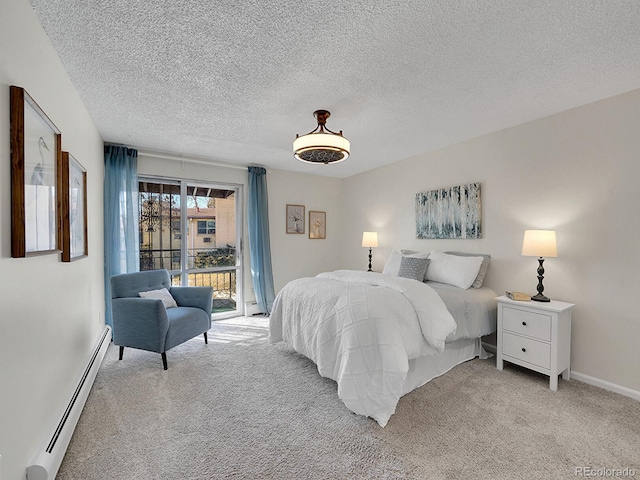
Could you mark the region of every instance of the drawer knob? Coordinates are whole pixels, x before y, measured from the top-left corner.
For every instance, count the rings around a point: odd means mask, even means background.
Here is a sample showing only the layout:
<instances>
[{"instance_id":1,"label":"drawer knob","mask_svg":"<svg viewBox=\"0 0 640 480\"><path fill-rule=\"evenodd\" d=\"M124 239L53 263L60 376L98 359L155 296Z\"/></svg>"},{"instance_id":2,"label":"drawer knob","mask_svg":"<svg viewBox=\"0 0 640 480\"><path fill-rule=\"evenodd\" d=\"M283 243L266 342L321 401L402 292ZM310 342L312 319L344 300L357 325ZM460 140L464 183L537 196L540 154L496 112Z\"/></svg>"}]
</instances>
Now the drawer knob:
<instances>
[{"instance_id":1,"label":"drawer knob","mask_svg":"<svg viewBox=\"0 0 640 480\"><path fill-rule=\"evenodd\" d=\"M527 324L524 320L522 323L523 326L526 326Z\"/></svg>"},{"instance_id":2,"label":"drawer knob","mask_svg":"<svg viewBox=\"0 0 640 480\"><path fill-rule=\"evenodd\" d=\"M526 348L523 347L522 350L522 352L526 352Z\"/></svg>"}]
</instances>

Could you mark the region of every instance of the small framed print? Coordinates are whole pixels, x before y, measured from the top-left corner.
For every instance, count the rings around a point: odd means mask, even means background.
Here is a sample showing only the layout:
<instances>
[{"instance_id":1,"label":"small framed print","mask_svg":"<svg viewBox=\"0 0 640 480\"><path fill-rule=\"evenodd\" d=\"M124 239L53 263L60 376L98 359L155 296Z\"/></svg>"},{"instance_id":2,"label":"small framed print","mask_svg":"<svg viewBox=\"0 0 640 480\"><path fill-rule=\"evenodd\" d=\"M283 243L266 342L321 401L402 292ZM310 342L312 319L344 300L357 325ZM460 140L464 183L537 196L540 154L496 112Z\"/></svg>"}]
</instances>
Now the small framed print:
<instances>
[{"instance_id":1,"label":"small framed print","mask_svg":"<svg viewBox=\"0 0 640 480\"><path fill-rule=\"evenodd\" d=\"M286 234L305 234L305 207L302 205L294 205L286 204Z\"/></svg>"},{"instance_id":2,"label":"small framed print","mask_svg":"<svg viewBox=\"0 0 640 480\"><path fill-rule=\"evenodd\" d=\"M309 211L309 239L326 239L326 212L318 211Z\"/></svg>"},{"instance_id":3,"label":"small framed print","mask_svg":"<svg viewBox=\"0 0 640 480\"><path fill-rule=\"evenodd\" d=\"M74 157L67 152L62 152L61 184L62 210L62 230L61 234L62 242L62 262L69 262L88 256L87 221L87 185L86 170Z\"/></svg>"},{"instance_id":4,"label":"small framed print","mask_svg":"<svg viewBox=\"0 0 640 480\"><path fill-rule=\"evenodd\" d=\"M60 227L60 172L62 152L61 147L61 133L44 112L23 88L11 85L10 90L11 196L11 256L17 258L54 253L61 250Z\"/></svg>"}]
</instances>

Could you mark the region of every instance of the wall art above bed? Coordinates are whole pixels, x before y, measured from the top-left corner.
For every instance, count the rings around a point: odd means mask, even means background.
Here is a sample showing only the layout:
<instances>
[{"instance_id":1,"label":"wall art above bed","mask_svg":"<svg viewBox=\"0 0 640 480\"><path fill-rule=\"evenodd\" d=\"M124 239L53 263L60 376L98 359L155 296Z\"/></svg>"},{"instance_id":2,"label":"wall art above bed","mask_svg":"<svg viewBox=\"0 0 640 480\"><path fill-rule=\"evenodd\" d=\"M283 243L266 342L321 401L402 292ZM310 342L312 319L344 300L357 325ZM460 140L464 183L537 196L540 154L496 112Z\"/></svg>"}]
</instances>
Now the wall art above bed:
<instances>
[{"instance_id":1,"label":"wall art above bed","mask_svg":"<svg viewBox=\"0 0 640 480\"><path fill-rule=\"evenodd\" d=\"M481 238L481 189L480 182L472 183L444 188L416 194L416 234L418 239L476 239Z\"/></svg>"}]
</instances>

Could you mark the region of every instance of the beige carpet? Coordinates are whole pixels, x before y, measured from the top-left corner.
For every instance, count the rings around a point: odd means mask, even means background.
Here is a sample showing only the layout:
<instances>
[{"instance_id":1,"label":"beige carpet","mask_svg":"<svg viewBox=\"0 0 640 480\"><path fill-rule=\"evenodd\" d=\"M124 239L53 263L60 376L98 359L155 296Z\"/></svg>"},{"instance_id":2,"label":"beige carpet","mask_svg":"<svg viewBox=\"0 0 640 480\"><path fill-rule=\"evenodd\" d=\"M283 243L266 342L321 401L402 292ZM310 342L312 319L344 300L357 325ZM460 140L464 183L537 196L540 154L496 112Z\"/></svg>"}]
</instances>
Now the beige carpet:
<instances>
[{"instance_id":1,"label":"beige carpet","mask_svg":"<svg viewBox=\"0 0 640 480\"><path fill-rule=\"evenodd\" d=\"M597 469L633 468L640 479L640 402L575 381L560 381L558 392L549 391L547 377L512 366L497 372L494 359L469 361L402 398L386 428L380 428L373 420L352 414L338 399L335 382L320 378L314 365L284 345L266 344L266 318L241 318L215 323L209 334L209 346L199 337L168 352L169 371L163 371L160 355L126 348L123 361L117 361L117 347L110 346L60 470L57 479L401 479L576 479L576 466Z\"/></svg>"}]
</instances>

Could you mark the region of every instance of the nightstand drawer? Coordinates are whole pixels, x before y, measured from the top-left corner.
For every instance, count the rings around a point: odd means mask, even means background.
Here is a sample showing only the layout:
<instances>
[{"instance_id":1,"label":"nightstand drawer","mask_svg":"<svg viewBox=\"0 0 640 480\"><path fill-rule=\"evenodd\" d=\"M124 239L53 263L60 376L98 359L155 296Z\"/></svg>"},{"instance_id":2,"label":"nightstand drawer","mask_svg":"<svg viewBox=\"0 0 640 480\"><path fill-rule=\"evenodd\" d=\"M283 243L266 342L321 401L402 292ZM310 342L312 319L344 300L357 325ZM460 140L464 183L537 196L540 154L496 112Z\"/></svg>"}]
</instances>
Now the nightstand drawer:
<instances>
[{"instance_id":1,"label":"nightstand drawer","mask_svg":"<svg viewBox=\"0 0 640 480\"><path fill-rule=\"evenodd\" d=\"M503 355L515 358L538 366L546 369L550 368L551 347L550 344L545 343L505 332L503 332L502 339L502 349Z\"/></svg>"},{"instance_id":2,"label":"nightstand drawer","mask_svg":"<svg viewBox=\"0 0 640 480\"><path fill-rule=\"evenodd\" d=\"M502 329L547 341L551 341L551 317L547 315L523 310L506 306L502 306Z\"/></svg>"}]
</instances>

